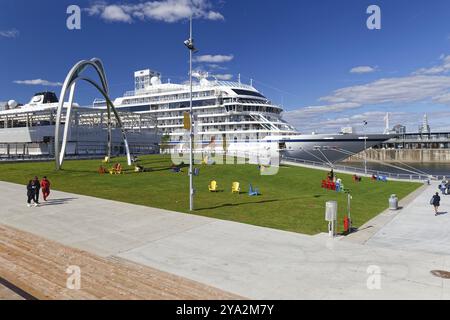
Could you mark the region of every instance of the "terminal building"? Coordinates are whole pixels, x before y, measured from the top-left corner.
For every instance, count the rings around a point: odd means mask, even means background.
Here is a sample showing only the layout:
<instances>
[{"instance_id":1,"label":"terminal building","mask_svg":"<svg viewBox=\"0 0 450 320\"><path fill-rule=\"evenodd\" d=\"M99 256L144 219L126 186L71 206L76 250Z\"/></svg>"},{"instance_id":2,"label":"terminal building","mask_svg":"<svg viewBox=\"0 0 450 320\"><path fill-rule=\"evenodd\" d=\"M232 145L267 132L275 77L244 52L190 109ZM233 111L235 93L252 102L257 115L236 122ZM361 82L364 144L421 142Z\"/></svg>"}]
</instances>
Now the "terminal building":
<instances>
[{"instance_id":1,"label":"terminal building","mask_svg":"<svg viewBox=\"0 0 450 320\"><path fill-rule=\"evenodd\" d=\"M58 105L58 100L55 94L51 92L42 92L35 95L27 105L21 105L14 101L10 101L0 106L0 159L4 160L44 158L54 158L55 128L55 122ZM76 158L87 158L104 156L108 151L108 118L107 111L89 107L81 107L75 104L72 112L71 123L69 129L66 156ZM147 114L142 114L120 111L119 114L126 132L131 154L149 154L159 152L160 136L153 117ZM114 117L111 117L112 129L111 128L112 155L125 155L125 148L121 131ZM65 110L63 110L62 124L65 124Z\"/></svg>"}]
</instances>

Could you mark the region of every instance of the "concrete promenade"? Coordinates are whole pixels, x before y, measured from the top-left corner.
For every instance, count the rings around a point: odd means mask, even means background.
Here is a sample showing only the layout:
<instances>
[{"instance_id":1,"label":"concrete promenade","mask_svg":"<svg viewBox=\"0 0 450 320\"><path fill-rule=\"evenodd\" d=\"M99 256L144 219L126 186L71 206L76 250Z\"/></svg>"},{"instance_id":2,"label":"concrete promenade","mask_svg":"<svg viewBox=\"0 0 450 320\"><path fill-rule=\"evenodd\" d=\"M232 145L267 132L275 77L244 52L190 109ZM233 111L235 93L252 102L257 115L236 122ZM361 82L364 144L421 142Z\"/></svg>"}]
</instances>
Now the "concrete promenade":
<instances>
[{"instance_id":1,"label":"concrete promenade","mask_svg":"<svg viewBox=\"0 0 450 320\"><path fill-rule=\"evenodd\" d=\"M438 190L438 186L439 182L434 182L428 187L411 202L408 204L388 223L372 237L367 241L367 245L411 251L418 251L441 254L450 255L450 196L440 195L441 199L441 205L438 216L435 216L434 208L430 204L430 199Z\"/></svg>"},{"instance_id":2,"label":"concrete promenade","mask_svg":"<svg viewBox=\"0 0 450 320\"><path fill-rule=\"evenodd\" d=\"M432 275L431 270L450 270L450 255L441 251L425 250L417 244L412 248L405 245L395 246L382 243L382 233L377 234L365 244L342 240L331 240L325 235L309 236L150 208L53 191L50 203L37 208L28 208L24 202L25 186L0 182L0 223L105 257L118 257L181 276L251 299L450 299L450 282ZM391 230L407 211L405 210L379 231ZM434 221L429 205L417 221ZM443 215L435 219L448 219L449 215ZM429 201L428 194L424 194L425 204ZM387 234L392 237L398 231L394 230ZM442 208L445 212L446 199Z\"/></svg>"}]
</instances>

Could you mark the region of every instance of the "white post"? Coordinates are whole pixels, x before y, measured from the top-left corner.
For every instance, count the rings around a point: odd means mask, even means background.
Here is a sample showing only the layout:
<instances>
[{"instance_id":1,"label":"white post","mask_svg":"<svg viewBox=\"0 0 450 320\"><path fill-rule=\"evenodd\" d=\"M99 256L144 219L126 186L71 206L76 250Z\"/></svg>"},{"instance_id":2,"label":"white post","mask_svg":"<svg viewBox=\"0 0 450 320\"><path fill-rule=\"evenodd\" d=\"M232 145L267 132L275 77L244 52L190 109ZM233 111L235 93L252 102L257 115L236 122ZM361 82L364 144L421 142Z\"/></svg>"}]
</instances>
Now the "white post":
<instances>
[{"instance_id":1,"label":"white post","mask_svg":"<svg viewBox=\"0 0 450 320\"><path fill-rule=\"evenodd\" d=\"M333 238L336 236L337 218L337 213L338 205L336 201L328 201L326 204L325 218L328 222L328 232L330 237Z\"/></svg>"},{"instance_id":2,"label":"white post","mask_svg":"<svg viewBox=\"0 0 450 320\"><path fill-rule=\"evenodd\" d=\"M352 197L350 193L348 193L348 212L349 226L349 230L350 234L352 230L352 226L351 211L351 201Z\"/></svg>"},{"instance_id":3,"label":"white post","mask_svg":"<svg viewBox=\"0 0 450 320\"><path fill-rule=\"evenodd\" d=\"M367 138L365 134L364 138L365 142L365 157L364 161L365 173L367 176Z\"/></svg>"},{"instance_id":4,"label":"white post","mask_svg":"<svg viewBox=\"0 0 450 320\"><path fill-rule=\"evenodd\" d=\"M364 143L364 168L366 176L367 174L367 137L365 133L365 127L367 124L367 122L365 120L363 124Z\"/></svg>"}]
</instances>

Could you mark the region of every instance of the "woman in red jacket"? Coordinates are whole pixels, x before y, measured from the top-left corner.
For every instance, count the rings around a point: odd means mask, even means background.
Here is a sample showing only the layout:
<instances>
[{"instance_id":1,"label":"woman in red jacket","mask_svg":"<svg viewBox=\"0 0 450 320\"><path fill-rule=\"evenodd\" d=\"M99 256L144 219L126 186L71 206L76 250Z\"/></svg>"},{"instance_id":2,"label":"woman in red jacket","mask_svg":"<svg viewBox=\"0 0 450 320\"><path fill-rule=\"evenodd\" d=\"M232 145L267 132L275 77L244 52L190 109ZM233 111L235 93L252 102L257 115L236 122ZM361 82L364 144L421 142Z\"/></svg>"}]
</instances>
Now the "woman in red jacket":
<instances>
[{"instance_id":1,"label":"woman in red jacket","mask_svg":"<svg viewBox=\"0 0 450 320\"><path fill-rule=\"evenodd\" d=\"M48 177L43 177L42 181L41 182L41 187L43 195L44 201L46 201L50 194L50 181L46 178Z\"/></svg>"}]
</instances>

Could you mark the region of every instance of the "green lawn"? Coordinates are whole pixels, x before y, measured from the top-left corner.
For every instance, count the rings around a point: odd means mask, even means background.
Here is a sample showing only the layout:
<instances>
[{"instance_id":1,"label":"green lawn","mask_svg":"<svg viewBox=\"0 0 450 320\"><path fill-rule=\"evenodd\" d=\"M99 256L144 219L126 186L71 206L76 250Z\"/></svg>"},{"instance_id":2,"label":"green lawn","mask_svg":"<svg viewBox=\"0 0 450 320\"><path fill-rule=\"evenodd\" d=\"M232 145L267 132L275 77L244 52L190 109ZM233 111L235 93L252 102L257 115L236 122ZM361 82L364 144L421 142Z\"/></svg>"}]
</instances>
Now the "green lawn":
<instances>
[{"instance_id":1,"label":"green lawn","mask_svg":"<svg viewBox=\"0 0 450 320\"><path fill-rule=\"evenodd\" d=\"M339 203L339 220L342 221L346 210L347 195L321 189L321 180L325 178L327 172L297 167L281 167L279 173L273 176L261 176L256 165L219 165L215 166L200 166L200 176L194 180L197 189L195 214L200 215L307 234L316 234L327 230L324 215L325 201L336 199ZM100 175L96 172L102 161L97 160L81 161L66 161L63 170L55 173L54 162L0 164L0 180L23 184L36 175L40 177L47 175L51 181L53 188L62 191L183 212L188 212L188 182L187 167L179 174L170 172L171 163L170 156L143 156L140 163L146 168L151 168L152 172L140 173L128 172L121 176ZM421 185L419 183L395 182L382 183L364 179L362 183L353 183L350 175L339 175L346 187L352 189L352 215L355 226L360 226L387 208L389 195L396 194L402 199ZM244 192L248 191L249 183L259 188L262 193L260 197L250 197L245 193L238 195L231 194L231 185L233 181L239 181ZM213 179L217 180L223 192L213 193L208 192L208 182ZM124 159L119 159L126 169Z\"/></svg>"}]
</instances>

